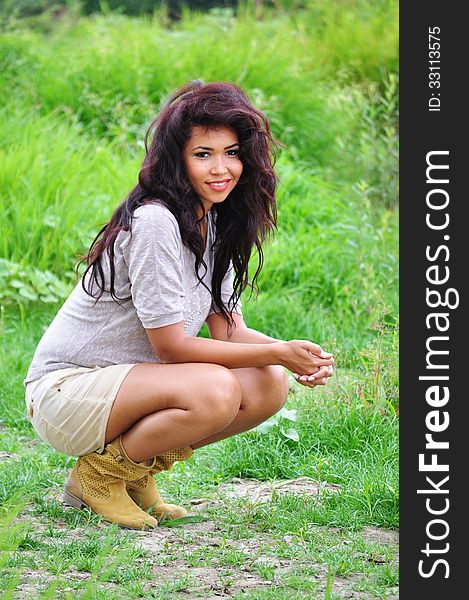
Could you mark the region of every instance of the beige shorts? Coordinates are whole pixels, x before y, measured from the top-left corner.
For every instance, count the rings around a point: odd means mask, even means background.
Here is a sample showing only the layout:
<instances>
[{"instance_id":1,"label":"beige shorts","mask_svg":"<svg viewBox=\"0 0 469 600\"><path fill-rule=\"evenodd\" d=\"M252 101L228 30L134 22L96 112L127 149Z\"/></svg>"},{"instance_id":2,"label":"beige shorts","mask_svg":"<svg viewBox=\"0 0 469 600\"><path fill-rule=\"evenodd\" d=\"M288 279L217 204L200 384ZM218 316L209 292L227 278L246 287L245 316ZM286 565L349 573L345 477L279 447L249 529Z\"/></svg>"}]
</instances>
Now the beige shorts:
<instances>
[{"instance_id":1,"label":"beige shorts","mask_svg":"<svg viewBox=\"0 0 469 600\"><path fill-rule=\"evenodd\" d=\"M62 369L47 374L35 381L28 383L26 387L26 402L28 418L41 439L57 450L67 455L78 456L95 451L102 452L105 445L105 435L108 418L116 395L124 379L134 364L124 364L90 368L83 367Z\"/></svg>"}]
</instances>

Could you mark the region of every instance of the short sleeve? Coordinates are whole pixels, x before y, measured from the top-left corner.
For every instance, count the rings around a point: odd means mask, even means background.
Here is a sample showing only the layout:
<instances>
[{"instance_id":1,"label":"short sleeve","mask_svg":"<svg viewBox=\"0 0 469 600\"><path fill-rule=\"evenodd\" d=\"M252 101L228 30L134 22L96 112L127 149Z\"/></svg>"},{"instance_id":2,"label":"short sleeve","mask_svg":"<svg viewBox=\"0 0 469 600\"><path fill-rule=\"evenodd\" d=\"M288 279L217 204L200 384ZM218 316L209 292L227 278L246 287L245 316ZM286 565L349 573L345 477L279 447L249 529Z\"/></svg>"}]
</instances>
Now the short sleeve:
<instances>
[{"instance_id":1,"label":"short sleeve","mask_svg":"<svg viewBox=\"0 0 469 600\"><path fill-rule=\"evenodd\" d=\"M230 261L229 267L222 282L221 291L222 302L229 311L242 315L242 305L239 297L235 296L234 306L230 301L231 295L233 294L234 288L234 272L232 262ZM212 299L212 302L209 315L220 312Z\"/></svg>"},{"instance_id":2,"label":"short sleeve","mask_svg":"<svg viewBox=\"0 0 469 600\"><path fill-rule=\"evenodd\" d=\"M149 204L138 208L134 214L130 240L124 251L124 258L127 263L130 283L132 300L139 318L144 328L156 328L178 323L184 319L183 306L184 296L182 259L181 254L182 242L177 222L174 216L166 207L158 204Z\"/></svg>"}]
</instances>

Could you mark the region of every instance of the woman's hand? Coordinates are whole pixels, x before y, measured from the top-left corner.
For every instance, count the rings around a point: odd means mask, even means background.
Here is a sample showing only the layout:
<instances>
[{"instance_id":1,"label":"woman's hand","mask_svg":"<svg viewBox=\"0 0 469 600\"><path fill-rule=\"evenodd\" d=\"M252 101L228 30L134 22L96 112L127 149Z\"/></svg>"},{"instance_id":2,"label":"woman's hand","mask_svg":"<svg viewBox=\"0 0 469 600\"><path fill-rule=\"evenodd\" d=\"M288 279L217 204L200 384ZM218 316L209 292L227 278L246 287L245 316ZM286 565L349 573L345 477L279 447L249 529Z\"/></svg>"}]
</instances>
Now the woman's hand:
<instances>
[{"instance_id":1,"label":"woman's hand","mask_svg":"<svg viewBox=\"0 0 469 600\"><path fill-rule=\"evenodd\" d=\"M334 363L333 355L323 351L319 345L306 340L294 340L286 342L282 342L279 344L281 364L293 373L300 374L315 375L320 368L332 366Z\"/></svg>"},{"instance_id":2,"label":"woman's hand","mask_svg":"<svg viewBox=\"0 0 469 600\"><path fill-rule=\"evenodd\" d=\"M299 383L307 387L313 388L318 385L326 385L329 378L334 374L333 366L326 366L318 369L314 374L308 375L300 375L294 372L292 374L295 380Z\"/></svg>"}]
</instances>

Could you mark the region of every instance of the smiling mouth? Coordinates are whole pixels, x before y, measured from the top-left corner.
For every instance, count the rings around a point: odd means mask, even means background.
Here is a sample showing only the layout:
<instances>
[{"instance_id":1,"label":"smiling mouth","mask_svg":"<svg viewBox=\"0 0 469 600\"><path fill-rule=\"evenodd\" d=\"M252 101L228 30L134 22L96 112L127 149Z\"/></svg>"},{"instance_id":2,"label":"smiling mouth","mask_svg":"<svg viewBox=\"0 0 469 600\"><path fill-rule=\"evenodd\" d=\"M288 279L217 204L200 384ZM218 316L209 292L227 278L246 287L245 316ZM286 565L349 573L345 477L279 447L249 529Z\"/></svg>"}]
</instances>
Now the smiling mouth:
<instances>
[{"instance_id":1,"label":"smiling mouth","mask_svg":"<svg viewBox=\"0 0 469 600\"><path fill-rule=\"evenodd\" d=\"M206 182L207 185L212 189L216 191L222 191L226 190L229 185L231 181L231 179L225 179L225 180Z\"/></svg>"}]
</instances>

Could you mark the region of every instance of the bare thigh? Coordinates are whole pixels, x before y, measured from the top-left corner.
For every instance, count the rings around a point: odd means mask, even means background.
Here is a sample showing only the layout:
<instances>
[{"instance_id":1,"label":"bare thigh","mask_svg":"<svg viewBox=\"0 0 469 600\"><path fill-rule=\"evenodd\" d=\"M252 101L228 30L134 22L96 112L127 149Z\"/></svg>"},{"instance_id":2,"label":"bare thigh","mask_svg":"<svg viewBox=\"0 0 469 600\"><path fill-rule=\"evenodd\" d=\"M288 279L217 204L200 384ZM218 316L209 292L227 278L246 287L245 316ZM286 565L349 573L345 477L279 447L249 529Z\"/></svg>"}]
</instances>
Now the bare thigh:
<instances>
[{"instance_id":1,"label":"bare thigh","mask_svg":"<svg viewBox=\"0 0 469 600\"><path fill-rule=\"evenodd\" d=\"M169 409L178 409L182 411L194 411L201 405L206 412L213 405L214 410L219 410L220 403L226 404L229 411L236 413L239 407L240 397L233 388L234 384L238 385L236 379L228 369L219 365L203 363L162 364L158 363L141 363L132 368L124 380L114 401L107 424L106 439L108 441L120 433L126 431L145 416Z\"/></svg>"}]
</instances>

